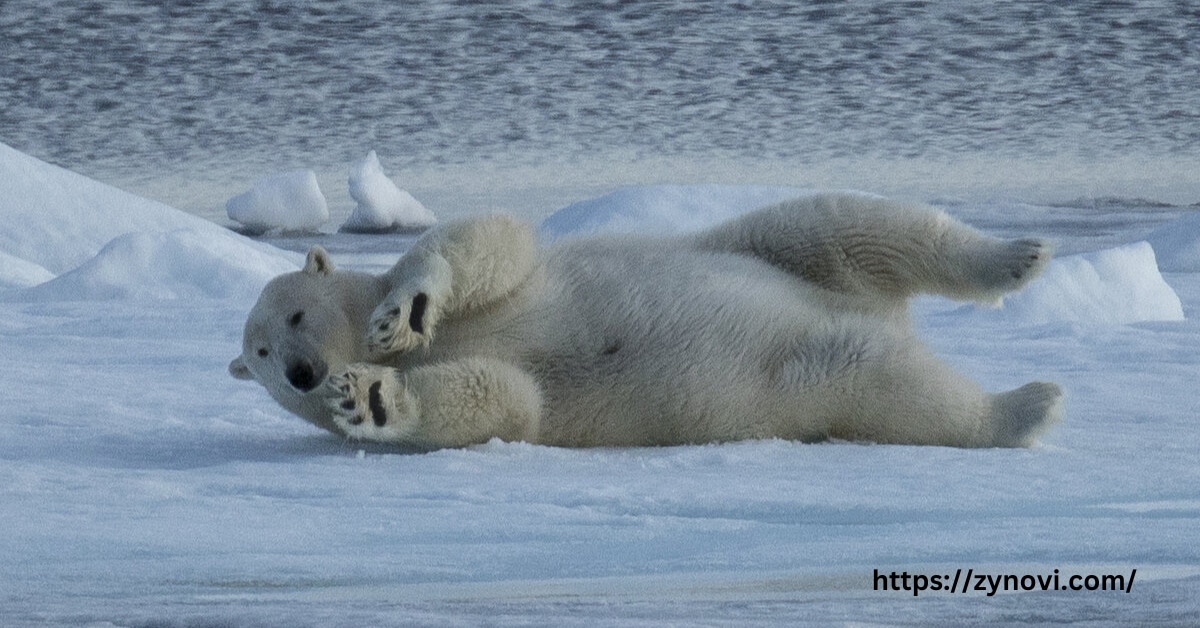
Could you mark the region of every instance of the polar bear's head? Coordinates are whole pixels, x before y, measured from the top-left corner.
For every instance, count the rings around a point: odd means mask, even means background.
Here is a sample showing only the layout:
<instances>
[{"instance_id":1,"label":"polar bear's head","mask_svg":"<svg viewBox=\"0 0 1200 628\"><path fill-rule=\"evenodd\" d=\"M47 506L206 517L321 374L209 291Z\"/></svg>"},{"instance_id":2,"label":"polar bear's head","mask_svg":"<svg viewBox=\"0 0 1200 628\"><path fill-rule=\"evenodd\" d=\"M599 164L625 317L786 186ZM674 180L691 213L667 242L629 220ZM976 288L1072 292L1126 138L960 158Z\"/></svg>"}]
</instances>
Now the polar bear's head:
<instances>
[{"instance_id":1,"label":"polar bear's head","mask_svg":"<svg viewBox=\"0 0 1200 628\"><path fill-rule=\"evenodd\" d=\"M235 378L258 381L284 407L312 421L323 415L319 401L309 396L325 379L329 373L362 358L366 314L362 313L365 306L355 303L358 286L371 283L368 275L336 271L326 251L319 247L312 247L302 270L278 276L268 283L250 313L244 329L242 353L229 364L229 371Z\"/></svg>"}]
</instances>

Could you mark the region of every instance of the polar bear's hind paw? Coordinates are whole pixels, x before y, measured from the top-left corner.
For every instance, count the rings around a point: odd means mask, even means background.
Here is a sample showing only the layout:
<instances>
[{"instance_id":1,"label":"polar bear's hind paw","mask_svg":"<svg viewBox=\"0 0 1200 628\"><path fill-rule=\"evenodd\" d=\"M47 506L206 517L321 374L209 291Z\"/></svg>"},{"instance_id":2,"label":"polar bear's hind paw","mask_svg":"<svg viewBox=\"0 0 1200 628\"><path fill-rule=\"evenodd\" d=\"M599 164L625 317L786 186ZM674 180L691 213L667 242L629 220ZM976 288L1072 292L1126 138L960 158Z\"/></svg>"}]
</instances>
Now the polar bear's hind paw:
<instances>
[{"instance_id":1,"label":"polar bear's hind paw","mask_svg":"<svg viewBox=\"0 0 1200 628\"><path fill-rule=\"evenodd\" d=\"M1021 239L1002 243L987 259L980 277L981 287L990 292L1006 293L1020 288L1039 275L1052 257L1053 247L1049 242L1039 239Z\"/></svg>"},{"instance_id":2,"label":"polar bear's hind paw","mask_svg":"<svg viewBox=\"0 0 1200 628\"><path fill-rule=\"evenodd\" d=\"M1009 243L1009 249L1010 257L1008 261L1010 276L1017 281L1030 276L1036 276L1050 259L1053 247L1046 240L1034 239L1021 239Z\"/></svg>"},{"instance_id":3,"label":"polar bear's hind paw","mask_svg":"<svg viewBox=\"0 0 1200 628\"><path fill-rule=\"evenodd\" d=\"M995 446L1004 447L1021 447L1033 444L1037 436L1062 419L1062 388L1056 384L1047 382L1032 382L1019 388L992 396L992 424L995 431Z\"/></svg>"}]
</instances>

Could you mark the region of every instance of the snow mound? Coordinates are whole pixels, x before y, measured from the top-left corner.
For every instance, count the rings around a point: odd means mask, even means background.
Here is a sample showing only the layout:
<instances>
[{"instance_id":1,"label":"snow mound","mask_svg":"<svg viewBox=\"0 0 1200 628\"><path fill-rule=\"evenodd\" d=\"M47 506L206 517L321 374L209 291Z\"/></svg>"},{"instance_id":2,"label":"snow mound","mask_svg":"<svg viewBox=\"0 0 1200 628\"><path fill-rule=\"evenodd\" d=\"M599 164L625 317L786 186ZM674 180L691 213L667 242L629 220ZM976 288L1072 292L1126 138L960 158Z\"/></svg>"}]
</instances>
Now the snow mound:
<instances>
[{"instance_id":1,"label":"snow mound","mask_svg":"<svg viewBox=\"0 0 1200 628\"><path fill-rule=\"evenodd\" d=\"M39 284L54 278L54 274L39 265L17 257L0 252L0 290L15 288L23 288Z\"/></svg>"},{"instance_id":2,"label":"snow mound","mask_svg":"<svg viewBox=\"0 0 1200 628\"><path fill-rule=\"evenodd\" d=\"M160 296L254 297L272 275L296 269L302 257L240 236L220 226L154 201L138 197L24 154L0 143L0 287L6 300L81 300Z\"/></svg>"},{"instance_id":3,"label":"snow mound","mask_svg":"<svg viewBox=\"0 0 1200 628\"><path fill-rule=\"evenodd\" d=\"M668 235L702 229L763 206L811 193L804 189L785 187L713 185L665 185L623 188L597 198L574 203L556 212L544 220L541 226L543 232L552 237L601 233L633 233Z\"/></svg>"},{"instance_id":4,"label":"snow mound","mask_svg":"<svg viewBox=\"0 0 1200 628\"><path fill-rule=\"evenodd\" d=\"M1139 242L1111 249L1054 259L1043 275L1022 291L1005 299L1000 309L986 311L989 315L1022 324L1039 324L1053 322L1071 322L1106 325L1117 325L1150 321L1182 321L1184 316L1180 299L1159 272L1153 247L1147 242Z\"/></svg>"},{"instance_id":5,"label":"snow mound","mask_svg":"<svg viewBox=\"0 0 1200 628\"><path fill-rule=\"evenodd\" d=\"M18 285L60 274L81 265L115 237L134 231L167 231L181 229L195 229L215 237L236 237L224 228L161 203L133 195L113 187L39 160L0 143L0 253L44 269L45 274L28 265L15 271L6 259L2 273L6 283Z\"/></svg>"},{"instance_id":6,"label":"snow mound","mask_svg":"<svg viewBox=\"0 0 1200 628\"><path fill-rule=\"evenodd\" d=\"M230 238L212 238L193 229L158 233L134 232L115 238L94 257L79 267L47 282L20 292L19 299L30 301L74 301L128 299L181 299L201 298L254 300L269 280L278 274L297 270L297 266L285 258L245 246Z\"/></svg>"},{"instance_id":7,"label":"snow mound","mask_svg":"<svg viewBox=\"0 0 1200 628\"><path fill-rule=\"evenodd\" d=\"M1200 212L1194 212L1162 226L1148 236L1147 240L1153 247L1157 254L1160 267L1165 271L1182 272L1200 272Z\"/></svg>"},{"instance_id":8,"label":"snow mound","mask_svg":"<svg viewBox=\"0 0 1200 628\"><path fill-rule=\"evenodd\" d=\"M306 169L266 176L256 183L252 189L228 200L226 210L229 218L241 224L251 233L259 234L274 231L292 232L303 231L314 231L330 219L326 200L319 187L315 172Z\"/></svg>"},{"instance_id":9,"label":"snow mound","mask_svg":"<svg viewBox=\"0 0 1200 628\"><path fill-rule=\"evenodd\" d=\"M386 176L374 149L350 172L348 183L350 196L358 203L355 210L340 228L340 232L361 233L372 233L394 231L422 230L432 226L437 222L436 217L409 193L399 188Z\"/></svg>"}]
</instances>

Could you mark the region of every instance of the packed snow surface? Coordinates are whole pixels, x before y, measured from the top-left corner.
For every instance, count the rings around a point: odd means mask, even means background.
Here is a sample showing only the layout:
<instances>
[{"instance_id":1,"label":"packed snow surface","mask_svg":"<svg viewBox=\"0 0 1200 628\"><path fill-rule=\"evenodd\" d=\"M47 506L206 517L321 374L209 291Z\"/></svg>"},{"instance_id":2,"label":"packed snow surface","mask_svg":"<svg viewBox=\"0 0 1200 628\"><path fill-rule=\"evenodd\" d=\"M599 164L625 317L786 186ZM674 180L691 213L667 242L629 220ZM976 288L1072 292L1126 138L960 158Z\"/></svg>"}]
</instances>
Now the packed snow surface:
<instances>
[{"instance_id":1,"label":"packed snow surface","mask_svg":"<svg viewBox=\"0 0 1200 628\"><path fill-rule=\"evenodd\" d=\"M226 204L226 210L229 218L242 224L248 231L261 234L270 231L315 231L329 220L329 210L325 197L320 188L315 172L307 169L270 175L259 180L251 189L228 200Z\"/></svg>"},{"instance_id":2,"label":"packed snow surface","mask_svg":"<svg viewBox=\"0 0 1200 628\"><path fill-rule=\"evenodd\" d=\"M341 227L339 231L365 233L398 230L404 231L425 229L436 223L437 217L408 192L398 187L384 172L376 153L373 149L367 156L352 169L348 180L349 194L357 204L352 214Z\"/></svg>"},{"instance_id":3,"label":"packed snow surface","mask_svg":"<svg viewBox=\"0 0 1200 628\"><path fill-rule=\"evenodd\" d=\"M1165 288L1139 293L1132 285L1160 278L1146 244L1131 244L1057 261L1021 311L1070 312L1026 319L1012 299L997 315L936 301L920 304L916 326L937 353L993 391L1041 378L1062 383L1068 394L1066 419L1032 449L969 450L846 443L803 444L774 440L687 447L571 450L502 442L424 454L347 442L319 431L278 407L259 386L230 378L225 365L239 352L243 321L262 278L297 259L157 204L139 200L0 146L0 252L7 284L0 290L0 379L6 388L0 422L0 610L4 626L346 626L1037 625L1190 625L1200 611L1200 446L1194 379L1200 366L1200 277L1187 272L1166 275L1188 318L1120 324L1106 312L1122 300L1151 300L1151 319L1168 311ZM734 187L626 189L559 219L558 235L591 230L621 215L620 228L643 233L694 227L690 208L705 207L714 221L784 195ZM925 592L877 590L876 572L951 576L958 570L995 576L1119 574L1134 581L1129 591ZM334 259L348 269L376 263L377 254L346 250Z\"/></svg>"}]
</instances>

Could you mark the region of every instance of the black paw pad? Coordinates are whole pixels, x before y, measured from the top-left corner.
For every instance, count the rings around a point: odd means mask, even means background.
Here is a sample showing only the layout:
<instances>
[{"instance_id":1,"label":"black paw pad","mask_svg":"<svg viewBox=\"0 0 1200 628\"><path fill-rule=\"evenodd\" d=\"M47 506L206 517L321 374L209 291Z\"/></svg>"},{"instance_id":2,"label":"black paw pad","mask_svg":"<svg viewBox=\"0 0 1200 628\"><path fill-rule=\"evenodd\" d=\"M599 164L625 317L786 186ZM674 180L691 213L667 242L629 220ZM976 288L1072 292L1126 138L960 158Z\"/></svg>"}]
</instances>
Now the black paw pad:
<instances>
[{"instance_id":1,"label":"black paw pad","mask_svg":"<svg viewBox=\"0 0 1200 628\"><path fill-rule=\"evenodd\" d=\"M413 298L412 305L412 309L409 316L409 325L414 332L419 334L423 334L423 320L428 304L428 296L424 293L419 293Z\"/></svg>"},{"instance_id":2,"label":"black paw pad","mask_svg":"<svg viewBox=\"0 0 1200 628\"><path fill-rule=\"evenodd\" d=\"M375 426L382 427L387 421L386 411L384 407L381 392L381 382L374 382L368 389L369 403L369 407Z\"/></svg>"}]
</instances>

